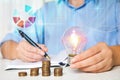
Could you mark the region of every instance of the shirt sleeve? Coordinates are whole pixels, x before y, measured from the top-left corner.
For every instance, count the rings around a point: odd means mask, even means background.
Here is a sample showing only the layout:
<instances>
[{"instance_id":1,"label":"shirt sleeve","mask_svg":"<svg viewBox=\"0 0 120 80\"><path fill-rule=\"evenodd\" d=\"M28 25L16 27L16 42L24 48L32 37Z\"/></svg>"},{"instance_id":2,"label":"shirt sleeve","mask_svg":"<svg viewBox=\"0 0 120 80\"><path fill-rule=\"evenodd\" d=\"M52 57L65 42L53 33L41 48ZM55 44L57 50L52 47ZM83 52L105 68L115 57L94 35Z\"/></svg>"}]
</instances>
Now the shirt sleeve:
<instances>
[{"instance_id":1,"label":"shirt sleeve","mask_svg":"<svg viewBox=\"0 0 120 80\"><path fill-rule=\"evenodd\" d=\"M118 43L120 46L120 1L118 1L116 7L116 12L117 22L118 34Z\"/></svg>"},{"instance_id":2,"label":"shirt sleeve","mask_svg":"<svg viewBox=\"0 0 120 80\"><path fill-rule=\"evenodd\" d=\"M38 12L35 12L34 15L36 17L35 21L33 24L31 21L31 25L27 27L23 28L22 28L18 26L16 26L13 32L9 33L4 37L2 41L0 41L0 47L1 47L3 43L7 41L12 40L16 42L20 42L22 39L22 38L17 29L20 29L21 30L27 35L34 41L37 43L38 43L38 38L37 34L39 31L40 30L35 27L38 27L38 24L35 23L37 23L37 19L36 21L37 17L39 17L39 16L35 14ZM30 17L31 17L31 16L30 15Z\"/></svg>"},{"instance_id":3,"label":"shirt sleeve","mask_svg":"<svg viewBox=\"0 0 120 80\"><path fill-rule=\"evenodd\" d=\"M1 42L0 40L0 47L1 47L3 43L7 41L12 40L16 42L18 42L22 39L17 30L18 29L14 29L14 31L10 33L9 33L6 35L5 36L2 40Z\"/></svg>"}]
</instances>

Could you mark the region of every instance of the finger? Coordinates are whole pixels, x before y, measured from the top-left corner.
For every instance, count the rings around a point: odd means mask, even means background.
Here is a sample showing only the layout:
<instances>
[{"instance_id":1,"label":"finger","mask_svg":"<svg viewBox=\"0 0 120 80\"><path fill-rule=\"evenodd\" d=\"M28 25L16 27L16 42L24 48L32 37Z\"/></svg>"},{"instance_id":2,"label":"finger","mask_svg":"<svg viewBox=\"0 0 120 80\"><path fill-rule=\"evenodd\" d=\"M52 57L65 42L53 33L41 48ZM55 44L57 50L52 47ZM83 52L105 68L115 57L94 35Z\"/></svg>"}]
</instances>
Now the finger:
<instances>
[{"instance_id":1,"label":"finger","mask_svg":"<svg viewBox=\"0 0 120 80\"><path fill-rule=\"evenodd\" d=\"M35 62L37 60L30 58L29 58L20 53L17 55L19 55L19 59L20 59L25 62ZM21 52L22 52L22 51L21 50Z\"/></svg>"},{"instance_id":2,"label":"finger","mask_svg":"<svg viewBox=\"0 0 120 80\"><path fill-rule=\"evenodd\" d=\"M21 41L19 46L16 48L19 53L19 56L17 57L21 57L22 60L22 57L20 56L24 56L29 59L33 59L30 61L36 61L41 60L42 56L42 55L37 53L37 52L41 53L41 52L37 50L40 50L30 45L29 46L29 42L28 44L24 39L23 41ZM35 51L32 50L35 49ZM30 46L32 47L29 47Z\"/></svg>"},{"instance_id":3,"label":"finger","mask_svg":"<svg viewBox=\"0 0 120 80\"><path fill-rule=\"evenodd\" d=\"M113 65L112 63L112 59L110 60L109 60L105 67L100 69L100 70L95 71L98 72L96 73L108 71L112 69Z\"/></svg>"},{"instance_id":4,"label":"finger","mask_svg":"<svg viewBox=\"0 0 120 80\"><path fill-rule=\"evenodd\" d=\"M27 55L24 55L30 58L33 58L37 60L43 58L41 56L45 55L44 54L44 52L43 51L39 49L34 47L35 46L28 45L30 44L24 41L23 43L25 46L20 48L23 48L20 50L24 50L24 53ZM32 51L32 49L33 49L33 50ZM33 53L34 53L34 54L33 55Z\"/></svg>"},{"instance_id":5,"label":"finger","mask_svg":"<svg viewBox=\"0 0 120 80\"><path fill-rule=\"evenodd\" d=\"M37 53L43 56L45 55L45 52L42 50L38 48L36 48L36 53Z\"/></svg>"},{"instance_id":6,"label":"finger","mask_svg":"<svg viewBox=\"0 0 120 80\"><path fill-rule=\"evenodd\" d=\"M29 52L25 50L23 50L24 55L23 53L23 55L29 58L37 60L37 61L42 59L43 57L43 55L31 52Z\"/></svg>"},{"instance_id":7,"label":"finger","mask_svg":"<svg viewBox=\"0 0 120 80\"><path fill-rule=\"evenodd\" d=\"M45 45L41 44L38 44L42 49L45 53L46 51L47 53L48 49Z\"/></svg>"},{"instance_id":8,"label":"finger","mask_svg":"<svg viewBox=\"0 0 120 80\"><path fill-rule=\"evenodd\" d=\"M99 53L91 57L81 61L76 62L70 65L71 68L82 68L94 65L102 61L103 59L104 61L104 58L101 53Z\"/></svg>"},{"instance_id":9,"label":"finger","mask_svg":"<svg viewBox=\"0 0 120 80\"><path fill-rule=\"evenodd\" d=\"M30 44L25 40L24 39L21 43L22 48L23 48L28 51L35 52L36 52L36 48Z\"/></svg>"},{"instance_id":10,"label":"finger","mask_svg":"<svg viewBox=\"0 0 120 80\"><path fill-rule=\"evenodd\" d=\"M40 53L38 54L44 55L44 52L38 48L35 47L29 44L28 42L24 41L23 40L23 44L21 44L25 46L21 47L29 52L36 53Z\"/></svg>"},{"instance_id":11,"label":"finger","mask_svg":"<svg viewBox=\"0 0 120 80\"><path fill-rule=\"evenodd\" d=\"M33 59L23 56L21 59L22 61L27 62L37 62L35 61L37 60Z\"/></svg>"},{"instance_id":12,"label":"finger","mask_svg":"<svg viewBox=\"0 0 120 80\"><path fill-rule=\"evenodd\" d=\"M81 69L83 71L92 72L96 72L103 69L106 65L108 61L109 60L104 59L106 60L104 60L100 62L95 65L93 65L89 67Z\"/></svg>"},{"instance_id":13,"label":"finger","mask_svg":"<svg viewBox=\"0 0 120 80\"><path fill-rule=\"evenodd\" d=\"M100 52L101 51L99 47L97 46L95 46L89 49L84 52L77 55L71 60L71 63L74 63L79 61L84 60Z\"/></svg>"},{"instance_id":14,"label":"finger","mask_svg":"<svg viewBox=\"0 0 120 80\"><path fill-rule=\"evenodd\" d=\"M33 47L30 48L30 45L26 50L29 52L41 55L43 56L45 53L44 51L38 48L34 47L34 50L29 50Z\"/></svg>"}]
</instances>

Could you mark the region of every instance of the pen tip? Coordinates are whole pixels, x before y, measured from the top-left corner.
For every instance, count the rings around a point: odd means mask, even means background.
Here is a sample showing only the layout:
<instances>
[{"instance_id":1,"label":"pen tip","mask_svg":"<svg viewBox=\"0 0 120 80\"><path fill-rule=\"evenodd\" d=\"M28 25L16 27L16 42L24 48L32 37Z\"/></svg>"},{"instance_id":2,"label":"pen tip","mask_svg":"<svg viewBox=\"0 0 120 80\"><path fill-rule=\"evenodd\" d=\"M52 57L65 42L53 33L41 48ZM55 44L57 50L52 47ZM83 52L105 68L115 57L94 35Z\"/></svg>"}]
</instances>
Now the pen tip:
<instances>
[{"instance_id":1,"label":"pen tip","mask_svg":"<svg viewBox=\"0 0 120 80\"><path fill-rule=\"evenodd\" d=\"M48 56L46 56L46 60L47 58L50 62L50 57Z\"/></svg>"}]
</instances>

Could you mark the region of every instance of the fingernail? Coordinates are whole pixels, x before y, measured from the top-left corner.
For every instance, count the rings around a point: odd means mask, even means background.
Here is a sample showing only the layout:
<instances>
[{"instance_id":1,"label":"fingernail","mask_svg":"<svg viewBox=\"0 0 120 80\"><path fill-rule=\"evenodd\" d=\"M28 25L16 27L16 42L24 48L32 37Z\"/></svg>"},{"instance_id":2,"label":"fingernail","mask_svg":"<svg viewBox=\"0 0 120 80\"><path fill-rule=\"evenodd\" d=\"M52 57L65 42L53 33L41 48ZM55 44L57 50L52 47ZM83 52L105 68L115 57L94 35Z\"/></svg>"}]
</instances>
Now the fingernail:
<instances>
[{"instance_id":1,"label":"fingernail","mask_svg":"<svg viewBox=\"0 0 120 80\"><path fill-rule=\"evenodd\" d=\"M70 67L71 68L75 68L75 65L71 64Z\"/></svg>"},{"instance_id":2,"label":"fingernail","mask_svg":"<svg viewBox=\"0 0 120 80\"><path fill-rule=\"evenodd\" d=\"M76 60L74 57L71 61L71 63L74 63Z\"/></svg>"}]
</instances>

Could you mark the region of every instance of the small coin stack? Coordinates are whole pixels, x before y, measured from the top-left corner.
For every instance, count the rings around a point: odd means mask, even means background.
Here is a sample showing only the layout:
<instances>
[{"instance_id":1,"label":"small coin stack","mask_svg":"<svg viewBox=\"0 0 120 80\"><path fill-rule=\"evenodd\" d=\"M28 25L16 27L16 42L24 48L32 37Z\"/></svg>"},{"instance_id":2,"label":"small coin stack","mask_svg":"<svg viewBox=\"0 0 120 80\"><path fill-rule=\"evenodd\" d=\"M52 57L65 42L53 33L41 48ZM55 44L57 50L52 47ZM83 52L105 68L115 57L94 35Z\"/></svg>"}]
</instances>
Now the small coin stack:
<instances>
[{"instance_id":1,"label":"small coin stack","mask_svg":"<svg viewBox=\"0 0 120 80\"><path fill-rule=\"evenodd\" d=\"M27 76L27 72L19 72L18 75L20 77L22 77Z\"/></svg>"},{"instance_id":2,"label":"small coin stack","mask_svg":"<svg viewBox=\"0 0 120 80\"><path fill-rule=\"evenodd\" d=\"M50 65L51 65L49 60L45 60L43 61L42 62L42 76L50 76L51 71L50 70Z\"/></svg>"},{"instance_id":3,"label":"small coin stack","mask_svg":"<svg viewBox=\"0 0 120 80\"><path fill-rule=\"evenodd\" d=\"M39 68L31 68L30 71L30 76L38 76L39 74Z\"/></svg>"},{"instance_id":4,"label":"small coin stack","mask_svg":"<svg viewBox=\"0 0 120 80\"><path fill-rule=\"evenodd\" d=\"M56 68L54 68L54 76L62 76L63 74L63 69L60 67Z\"/></svg>"},{"instance_id":5,"label":"small coin stack","mask_svg":"<svg viewBox=\"0 0 120 80\"><path fill-rule=\"evenodd\" d=\"M68 57L68 63L70 66L70 63L73 57L77 55L78 54L69 54Z\"/></svg>"}]
</instances>

